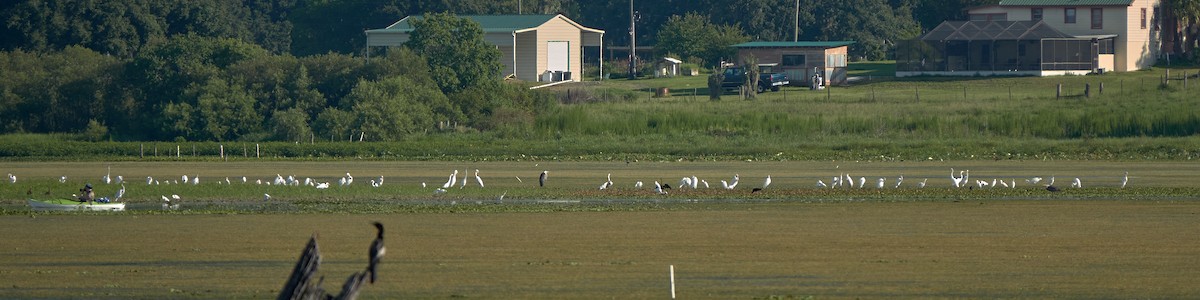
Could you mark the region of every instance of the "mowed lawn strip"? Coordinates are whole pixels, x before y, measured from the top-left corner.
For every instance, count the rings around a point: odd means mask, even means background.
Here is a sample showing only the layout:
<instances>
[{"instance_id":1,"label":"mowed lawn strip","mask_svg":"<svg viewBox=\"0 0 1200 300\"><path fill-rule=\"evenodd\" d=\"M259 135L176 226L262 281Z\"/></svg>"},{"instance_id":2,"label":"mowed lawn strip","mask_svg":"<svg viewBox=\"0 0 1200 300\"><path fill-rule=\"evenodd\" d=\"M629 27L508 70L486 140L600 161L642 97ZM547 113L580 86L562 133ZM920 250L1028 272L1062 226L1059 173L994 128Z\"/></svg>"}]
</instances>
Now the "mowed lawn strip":
<instances>
[{"instance_id":1,"label":"mowed lawn strip","mask_svg":"<svg viewBox=\"0 0 1200 300\"><path fill-rule=\"evenodd\" d=\"M347 275L366 266L367 248L374 235L370 220L386 224L388 253L380 270L380 281L364 289L363 299L472 297L477 298L668 298L668 266L674 264L679 297L720 299L783 296L830 298L1184 298L1200 293L1200 238L1191 233L1199 224L1200 203L1141 201L1062 201L1058 200L809 204L695 204L669 211L603 212L413 214L199 215L49 215L0 217L0 234L6 241L0 251L0 293L17 298L269 298L278 293L309 235L317 234L324 259L321 270L327 288L337 288Z\"/></svg>"}]
</instances>

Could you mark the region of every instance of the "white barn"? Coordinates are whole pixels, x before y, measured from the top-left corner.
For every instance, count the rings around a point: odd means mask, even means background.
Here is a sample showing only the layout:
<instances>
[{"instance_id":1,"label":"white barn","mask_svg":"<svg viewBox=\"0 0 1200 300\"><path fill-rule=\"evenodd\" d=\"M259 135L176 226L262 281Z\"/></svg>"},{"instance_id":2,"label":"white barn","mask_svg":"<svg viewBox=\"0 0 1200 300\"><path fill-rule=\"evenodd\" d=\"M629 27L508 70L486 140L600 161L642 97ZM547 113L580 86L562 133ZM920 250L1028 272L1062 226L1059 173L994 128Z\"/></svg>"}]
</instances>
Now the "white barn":
<instances>
[{"instance_id":1,"label":"white barn","mask_svg":"<svg viewBox=\"0 0 1200 300\"><path fill-rule=\"evenodd\" d=\"M528 81L581 80L583 68L583 47L602 47L604 31L583 26L560 14L549 15L469 15L459 16L475 21L481 25L486 42L496 46L501 52L501 63L505 66L502 71L504 78L509 76ZM367 47L390 47L401 46L406 42L414 28L409 24L409 20L422 18L422 16L408 16L385 28L366 30ZM549 78L542 75L548 73L564 74L561 78Z\"/></svg>"}]
</instances>

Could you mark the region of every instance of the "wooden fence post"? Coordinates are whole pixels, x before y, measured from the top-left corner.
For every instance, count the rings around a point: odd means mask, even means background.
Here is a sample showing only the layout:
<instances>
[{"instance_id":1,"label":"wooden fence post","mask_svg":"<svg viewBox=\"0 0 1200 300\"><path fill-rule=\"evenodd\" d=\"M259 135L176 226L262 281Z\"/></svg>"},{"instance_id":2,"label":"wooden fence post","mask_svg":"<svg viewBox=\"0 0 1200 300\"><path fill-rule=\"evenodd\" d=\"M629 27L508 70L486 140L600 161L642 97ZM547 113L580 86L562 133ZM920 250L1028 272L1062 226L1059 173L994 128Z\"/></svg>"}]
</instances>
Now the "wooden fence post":
<instances>
[{"instance_id":1,"label":"wooden fence post","mask_svg":"<svg viewBox=\"0 0 1200 300\"><path fill-rule=\"evenodd\" d=\"M1056 99L1060 99L1061 97L1062 89L1062 85L1060 82L1057 86L1056 91Z\"/></svg>"},{"instance_id":2,"label":"wooden fence post","mask_svg":"<svg viewBox=\"0 0 1200 300\"><path fill-rule=\"evenodd\" d=\"M1090 98L1090 83L1085 83L1084 97L1086 98Z\"/></svg>"}]
</instances>

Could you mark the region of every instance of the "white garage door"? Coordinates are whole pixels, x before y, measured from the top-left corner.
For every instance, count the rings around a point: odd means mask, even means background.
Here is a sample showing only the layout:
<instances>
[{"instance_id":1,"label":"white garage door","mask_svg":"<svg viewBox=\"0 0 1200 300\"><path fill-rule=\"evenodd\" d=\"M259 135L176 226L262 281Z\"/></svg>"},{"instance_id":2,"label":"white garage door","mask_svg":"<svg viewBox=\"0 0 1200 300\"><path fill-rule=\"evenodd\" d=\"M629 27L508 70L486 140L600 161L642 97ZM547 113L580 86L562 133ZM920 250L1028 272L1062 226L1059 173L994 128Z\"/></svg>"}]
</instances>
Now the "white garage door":
<instances>
[{"instance_id":1,"label":"white garage door","mask_svg":"<svg viewBox=\"0 0 1200 300\"><path fill-rule=\"evenodd\" d=\"M569 71L569 41L551 41L547 43L547 70L552 71Z\"/></svg>"}]
</instances>

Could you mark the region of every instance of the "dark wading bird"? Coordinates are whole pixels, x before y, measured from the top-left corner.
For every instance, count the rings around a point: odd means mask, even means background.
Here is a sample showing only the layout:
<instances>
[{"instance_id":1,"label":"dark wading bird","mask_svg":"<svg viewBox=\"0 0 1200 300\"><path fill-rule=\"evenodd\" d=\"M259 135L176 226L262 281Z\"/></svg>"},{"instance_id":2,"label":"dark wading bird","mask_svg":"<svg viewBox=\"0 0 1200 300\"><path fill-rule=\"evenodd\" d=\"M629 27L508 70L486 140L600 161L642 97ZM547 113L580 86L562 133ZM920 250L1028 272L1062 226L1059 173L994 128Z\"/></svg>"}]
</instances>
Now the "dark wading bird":
<instances>
[{"instance_id":1,"label":"dark wading bird","mask_svg":"<svg viewBox=\"0 0 1200 300\"><path fill-rule=\"evenodd\" d=\"M539 176L539 187L544 187L544 185L548 175L548 171L543 171Z\"/></svg>"},{"instance_id":2,"label":"dark wading bird","mask_svg":"<svg viewBox=\"0 0 1200 300\"><path fill-rule=\"evenodd\" d=\"M369 262L365 271L352 273L343 285L339 294L335 295L328 294L322 286L325 277L315 277L322 259L320 253L315 234L310 238L285 286L281 291L277 299L356 299L365 281L374 283L376 276L375 271L379 262L385 251L383 243L383 225L378 222L374 222L377 232L376 238L369 250Z\"/></svg>"}]
</instances>

